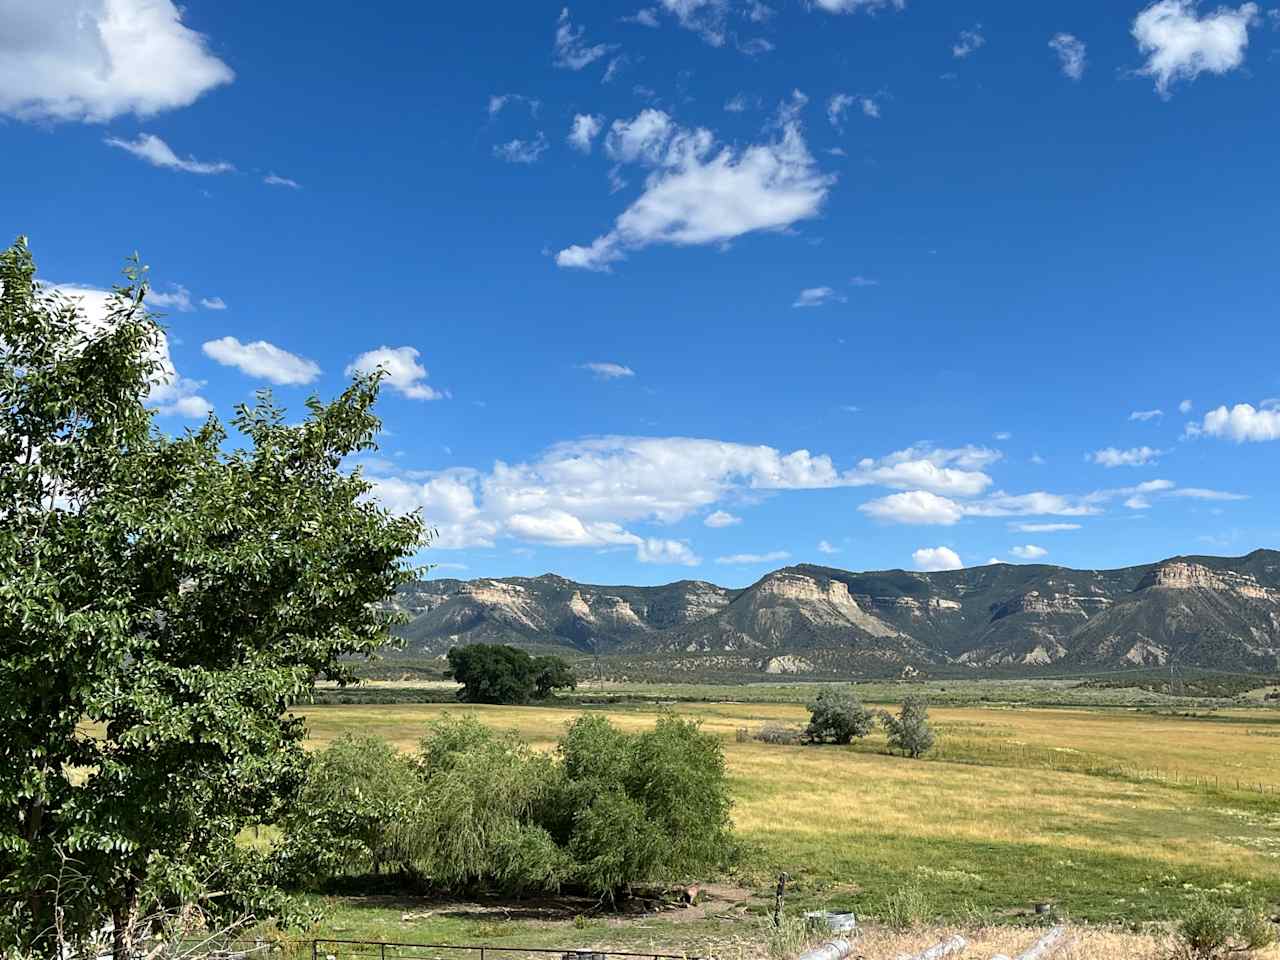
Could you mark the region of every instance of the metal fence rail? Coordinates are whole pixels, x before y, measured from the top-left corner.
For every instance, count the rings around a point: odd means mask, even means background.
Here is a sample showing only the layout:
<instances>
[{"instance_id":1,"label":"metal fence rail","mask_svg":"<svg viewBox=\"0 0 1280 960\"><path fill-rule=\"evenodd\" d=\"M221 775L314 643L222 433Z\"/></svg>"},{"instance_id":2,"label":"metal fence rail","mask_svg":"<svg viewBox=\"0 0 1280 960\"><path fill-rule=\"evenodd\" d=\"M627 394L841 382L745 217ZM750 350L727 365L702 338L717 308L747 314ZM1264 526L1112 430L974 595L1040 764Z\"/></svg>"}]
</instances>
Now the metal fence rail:
<instances>
[{"instance_id":1,"label":"metal fence rail","mask_svg":"<svg viewBox=\"0 0 1280 960\"><path fill-rule=\"evenodd\" d=\"M564 949L434 944L396 943L378 941L319 939L311 941L311 960L610 960L615 957L624 960L706 960L695 956L646 952L602 951L579 949Z\"/></svg>"}]
</instances>

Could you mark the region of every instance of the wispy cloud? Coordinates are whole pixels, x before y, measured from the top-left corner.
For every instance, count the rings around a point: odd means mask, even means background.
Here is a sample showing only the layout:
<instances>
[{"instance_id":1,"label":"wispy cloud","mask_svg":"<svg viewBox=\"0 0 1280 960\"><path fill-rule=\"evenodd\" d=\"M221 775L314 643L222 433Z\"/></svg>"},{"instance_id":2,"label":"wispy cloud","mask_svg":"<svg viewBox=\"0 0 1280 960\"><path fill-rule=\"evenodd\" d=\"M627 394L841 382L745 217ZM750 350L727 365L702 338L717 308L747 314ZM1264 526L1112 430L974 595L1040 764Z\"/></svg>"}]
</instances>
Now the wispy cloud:
<instances>
[{"instance_id":1,"label":"wispy cloud","mask_svg":"<svg viewBox=\"0 0 1280 960\"><path fill-rule=\"evenodd\" d=\"M609 53L615 46L607 44L599 44L589 45L583 40L585 29L580 27L575 30L570 20L570 8L564 7L559 16L553 46L553 62L555 66L575 71L579 71Z\"/></svg>"},{"instance_id":2,"label":"wispy cloud","mask_svg":"<svg viewBox=\"0 0 1280 960\"><path fill-rule=\"evenodd\" d=\"M952 47L953 56L960 59L967 58L985 45L986 41L980 24L971 29L961 31L960 35Z\"/></svg>"},{"instance_id":3,"label":"wispy cloud","mask_svg":"<svg viewBox=\"0 0 1280 960\"><path fill-rule=\"evenodd\" d=\"M124 150L152 165L161 168L202 175L214 175L232 172L236 168L230 163L222 161L210 162L197 160L193 157L181 158L160 137L147 133L142 133L134 140L130 141L108 136L104 141L107 145Z\"/></svg>"},{"instance_id":4,"label":"wispy cloud","mask_svg":"<svg viewBox=\"0 0 1280 960\"><path fill-rule=\"evenodd\" d=\"M528 164L536 163L540 157L548 148L549 144L544 134L540 130L534 139L530 140L516 139L495 146L493 150L494 156L509 163Z\"/></svg>"},{"instance_id":5,"label":"wispy cloud","mask_svg":"<svg viewBox=\"0 0 1280 960\"><path fill-rule=\"evenodd\" d=\"M1128 449L1121 449L1113 447L1105 448L1086 455L1087 461L1109 468L1124 467L1138 467L1156 463L1159 457L1166 452L1149 446L1142 446Z\"/></svg>"},{"instance_id":6,"label":"wispy cloud","mask_svg":"<svg viewBox=\"0 0 1280 960\"><path fill-rule=\"evenodd\" d=\"M790 558L790 552L783 550L778 550L765 553L741 553L718 557L715 562L722 565L758 565L779 562Z\"/></svg>"},{"instance_id":7,"label":"wispy cloud","mask_svg":"<svg viewBox=\"0 0 1280 960\"><path fill-rule=\"evenodd\" d=\"M1085 72L1086 64L1086 44L1070 33L1061 32L1054 35L1049 42L1049 46L1057 54L1062 72L1066 76L1073 80L1080 80Z\"/></svg>"},{"instance_id":8,"label":"wispy cloud","mask_svg":"<svg viewBox=\"0 0 1280 960\"><path fill-rule=\"evenodd\" d=\"M580 369L589 371L598 379L606 380L635 377L635 371L628 366L612 362L604 362L598 361L581 364Z\"/></svg>"},{"instance_id":9,"label":"wispy cloud","mask_svg":"<svg viewBox=\"0 0 1280 960\"><path fill-rule=\"evenodd\" d=\"M795 308L807 308L818 307L837 302L846 302L847 298L837 294L832 287L823 286L821 287L807 288L801 291L792 305Z\"/></svg>"},{"instance_id":10,"label":"wispy cloud","mask_svg":"<svg viewBox=\"0 0 1280 960\"><path fill-rule=\"evenodd\" d=\"M1249 40L1248 29L1260 21L1259 4L1248 2L1235 9L1223 6L1202 17L1198 13L1196 0L1159 0L1140 12L1133 21L1132 32L1139 49L1147 58L1139 73L1153 77L1158 94L1168 98L1172 87L1178 81L1191 81L1204 72L1222 75L1243 65Z\"/></svg>"}]
</instances>

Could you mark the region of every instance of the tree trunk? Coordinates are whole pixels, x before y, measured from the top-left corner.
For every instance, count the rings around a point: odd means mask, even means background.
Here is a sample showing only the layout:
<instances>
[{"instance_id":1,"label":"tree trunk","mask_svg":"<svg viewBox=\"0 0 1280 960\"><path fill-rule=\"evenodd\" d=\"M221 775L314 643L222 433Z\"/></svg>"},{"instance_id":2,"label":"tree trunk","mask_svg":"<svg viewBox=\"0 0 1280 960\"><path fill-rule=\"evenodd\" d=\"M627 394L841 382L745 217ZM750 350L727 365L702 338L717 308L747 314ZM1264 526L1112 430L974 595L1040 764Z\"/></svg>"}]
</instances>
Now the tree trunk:
<instances>
[{"instance_id":1,"label":"tree trunk","mask_svg":"<svg viewBox=\"0 0 1280 960\"><path fill-rule=\"evenodd\" d=\"M134 939L138 897L136 881L131 877L122 883L122 897L112 908L113 929L112 934L112 960L134 960Z\"/></svg>"}]
</instances>

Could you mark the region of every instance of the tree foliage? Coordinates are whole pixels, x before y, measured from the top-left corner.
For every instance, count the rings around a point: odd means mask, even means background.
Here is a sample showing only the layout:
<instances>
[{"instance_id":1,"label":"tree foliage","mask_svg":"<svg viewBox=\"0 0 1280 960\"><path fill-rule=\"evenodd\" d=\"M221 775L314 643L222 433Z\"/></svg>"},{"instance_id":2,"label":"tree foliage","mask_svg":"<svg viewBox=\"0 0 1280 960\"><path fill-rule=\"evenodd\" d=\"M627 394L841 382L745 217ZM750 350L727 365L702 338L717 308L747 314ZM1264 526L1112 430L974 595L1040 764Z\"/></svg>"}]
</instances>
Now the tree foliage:
<instances>
[{"instance_id":1,"label":"tree foliage","mask_svg":"<svg viewBox=\"0 0 1280 960\"><path fill-rule=\"evenodd\" d=\"M215 418L179 437L154 430L147 395L165 371L161 330L144 308L144 271L133 262L102 318L87 318L76 302L42 288L24 240L0 254L0 672L0 895L17 904L8 916L13 942L35 944L50 927L55 905L49 879L64 856L73 862L80 882L56 904L67 927L86 932L114 917L119 955L135 919L149 902L197 898L213 884L229 892L218 903L236 903L237 878L255 876L231 842L244 825L274 819L302 781L301 722L286 715L286 704L308 693L314 678L346 679L345 656L370 652L385 642L389 617L381 604L412 575L402 562L422 541L418 517L393 518L367 499L368 483L340 468L345 457L373 446L378 376L358 379L330 405L311 398L305 422L290 426L265 393L253 406L238 406L231 421L241 446Z\"/></svg>"},{"instance_id":2,"label":"tree foliage","mask_svg":"<svg viewBox=\"0 0 1280 960\"><path fill-rule=\"evenodd\" d=\"M576 688L576 680L569 665L561 658L553 656L532 657L525 651L506 645L472 644L450 649L447 654L450 675L462 685L458 698L465 702L495 704L523 704L535 699L547 699L556 689Z\"/></svg>"},{"instance_id":3,"label":"tree foliage","mask_svg":"<svg viewBox=\"0 0 1280 960\"><path fill-rule=\"evenodd\" d=\"M805 738L811 742L822 743L849 744L853 739L867 737L874 727L874 717L851 692L833 687L826 687L819 691L814 700L807 705L810 715L810 721L805 731Z\"/></svg>"},{"instance_id":4,"label":"tree foliage","mask_svg":"<svg viewBox=\"0 0 1280 960\"><path fill-rule=\"evenodd\" d=\"M920 758L934 746L935 735L928 721L928 703L925 698L913 695L905 698L897 716L886 713L881 713L881 719L888 733L889 747L901 750L904 754L913 758Z\"/></svg>"},{"instance_id":5,"label":"tree foliage","mask_svg":"<svg viewBox=\"0 0 1280 960\"><path fill-rule=\"evenodd\" d=\"M381 820L366 835L386 839L383 861L398 864L410 878L438 891L496 890L511 893L555 891L568 884L606 897L635 882L686 880L706 875L728 861L733 849L724 758L719 741L688 721L664 716L652 730L629 735L599 716L583 716L569 725L553 756L532 749L513 733L496 733L472 717L445 716L430 725L410 763L415 779L407 801L377 807ZM350 788L337 789L337 799L327 799L321 786L336 767L324 754L313 767L306 794L316 798L316 821L325 828L344 821L330 812L336 807L346 812ZM314 846L315 831L301 817L287 833L279 854L284 862L300 862ZM360 843L356 856L344 863L311 859L336 874L361 870L371 862L373 846ZM347 774L357 777L358 765L348 765ZM385 759L385 749L368 751ZM294 874L302 880L317 874Z\"/></svg>"}]
</instances>

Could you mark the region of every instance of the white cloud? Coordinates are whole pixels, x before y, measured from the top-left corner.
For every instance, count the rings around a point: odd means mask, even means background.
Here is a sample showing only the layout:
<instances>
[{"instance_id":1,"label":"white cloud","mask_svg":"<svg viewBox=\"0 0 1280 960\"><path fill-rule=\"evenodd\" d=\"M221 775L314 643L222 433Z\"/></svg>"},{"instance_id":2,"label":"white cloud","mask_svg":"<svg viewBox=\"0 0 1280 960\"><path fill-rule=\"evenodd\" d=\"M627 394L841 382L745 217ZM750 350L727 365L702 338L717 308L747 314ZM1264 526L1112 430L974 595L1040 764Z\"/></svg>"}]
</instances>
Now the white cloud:
<instances>
[{"instance_id":1,"label":"white cloud","mask_svg":"<svg viewBox=\"0 0 1280 960\"><path fill-rule=\"evenodd\" d=\"M605 149L610 158L620 163L643 162L652 165L661 164L669 140L678 129L668 114L658 109L646 108L630 120L614 120L605 141Z\"/></svg>"},{"instance_id":2,"label":"white cloud","mask_svg":"<svg viewBox=\"0 0 1280 960\"><path fill-rule=\"evenodd\" d=\"M299 385L313 382L321 373L321 369L315 362L292 353L265 341L242 343L233 336L225 337L203 343L202 349L205 354L220 364L237 368L248 376L262 378L276 384L289 385Z\"/></svg>"},{"instance_id":3,"label":"white cloud","mask_svg":"<svg viewBox=\"0 0 1280 960\"><path fill-rule=\"evenodd\" d=\"M1002 442L1012 439L1012 433L1008 431L998 431L993 436L995 440Z\"/></svg>"},{"instance_id":4,"label":"white cloud","mask_svg":"<svg viewBox=\"0 0 1280 960\"><path fill-rule=\"evenodd\" d=\"M583 153L590 153L594 139L599 134L603 124L603 117L587 114L577 114L574 118L571 130L567 139L569 144Z\"/></svg>"},{"instance_id":5,"label":"white cloud","mask_svg":"<svg viewBox=\"0 0 1280 960\"><path fill-rule=\"evenodd\" d=\"M936 572L961 569L965 566L958 554L950 548L943 546L922 548L915 550L912 555L915 569L926 572Z\"/></svg>"},{"instance_id":6,"label":"white cloud","mask_svg":"<svg viewBox=\"0 0 1280 960\"><path fill-rule=\"evenodd\" d=\"M107 145L122 149L138 157L153 166L195 174L212 175L230 172L235 169L233 165L224 161L210 162L200 161L191 156L185 159L178 157L164 140L152 134L141 133L135 141L128 141L108 136L104 141Z\"/></svg>"},{"instance_id":7,"label":"white cloud","mask_svg":"<svg viewBox=\"0 0 1280 960\"><path fill-rule=\"evenodd\" d=\"M1259 21L1259 6L1255 3L1245 3L1235 9L1223 6L1203 17L1198 16L1196 0L1158 0L1139 13L1133 23L1132 32L1140 51L1148 57L1140 73L1153 78L1159 95L1167 97L1173 84L1179 80L1192 81L1203 72L1221 75L1239 67L1244 62L1249 27Z\"/></svg>"},{"instance_id":8,"label":"white cloud","mask_svg":"<svg viewBox=\"0 0 1280 960\"><path fill-rule=\"evenodd\" d=\"M1153 409L1149 410L1132 411L1128 419L1132 422L1146 422L1162 418L1164 414L1163 410L1159 409Z\"/></svg>"},{"instance_id":9,"label":"white cloud","mask_svg":"<svg viewBox=\"0 0 1280 960\"><path fill-rule=\"evenodd\" d=\"M611 83L626 67L629 62L629 57L624 54L620 54L611 58L601 79L601 83Z\"/></svg>"},{"instance_id":10,"label":"white cloud","mask_svg":"<svg viewBox=\"0 0 1280 960\"><path fill-rule=\"evenodd\" d=\"M742 518L723 510L716 510L707 516L704 520L704 525L711 528L719 529L741 524Z\"/></svg>"},{"instance_id":11,"label":"white cloud","mask_svg":"<svg viewBox=\"0 0 1280 960\"><path fill-rule=\"evenodd\" d=\"M847 298L836 294L835 290L830 287L824 287L807 288L801 291L792 305L795 308L819 307L834 302L846 302Z\"/></svg>"},{"instance_id":12,"label":"white cloud","mask_svg":"<svg viewBox=\"0 0 1280 960\"><path fill-rule=\"evenodd\" d=\"M832 555L840 553L840 549L831 544L830 542L824 539L819 541L817 545L817 550L824 555Z\"/></svg>"},{"instance_id":13,"label":"white cloud","mask_svg":"<svg viewBox=\"0 0 1280 960\"><path fill-rule=\"evenodd\" d=\"M1245 402L1229 408L1223 405L1206 413L1201 424L1188 424L1187 433L1192 436L1204 435L1228 438L1238 443L1271 441L1280 439L1280 409L1270 408L1264 402L1259 409Z\"/></svg>"},{"instance_id":14,"label":"white cloud","mask_svg":"<svg viewBox=\"0 0 1280 960\"><path fill-rule=\"evenodd\" d=\"M729 4L727 0L660 0L661 6L669 13L675 16L682 27L699 33L708 44L718 47L722 46L726 38L725 22Z\"/></svg>"},{"instance_id":15,"label":"white cloud","mask_svg":"<svg viewBox=\"0 0 1280 960\"><path fill-rule=\"evenodd\" d=\"M963 506L952 500L926 491L918 490L894 494L862 504L857 509L876 519L896 523L916 525L955 525L965 516Z\"/></svg>"},{"instance_id":16,"label":"white cloud","mask_svg":"<svg viewBox=\"0 0 1280 960\"><path fill-rule=\"evenodd\" d=\"M1032 464L1037 465L1045 465L1047 461L1044 457L1037 452L1033 452L1032 456L1029 459Z\"/></svg>"},{"instance_id":17,"label":"white cloud","mask_svg":"<svg viewBox=\"0 0 1280 960\"><path fill-rule=\"evenodd\" d=\"M850 107L855 103L856 97L846 93L837 93L829 99L827 107L827 114L830 125L838 129L842 129L845 116Z\"/></svg>"},{"instance_id":18,"label":"white cloud","mask_svg":"<svg viewBox=\"0 0 1280 960\"><path fill-rule=\"evenodd\" d=\"M966 58L985 45L985 38L981 31L981 25L976 25L973 29L963 30L952 47L953 56L957 58Z\"/></svg>"},{"instance_id":19,"label":"white cloud","mask_svg":"<svg viewBox=\"0 0 1280 960\"><path fill-rule=\"evenodd\" d=\"M1123 466L1134 467L1144 466L1155 463L1165 451L1145 446L1121 450L1114 447L1101 449L1086 456L1086 460L1108 468L1114 468Z\"/></svg>"},{"instance_id":20,"label":"white cloud","mask_svg":"<svg viewBox=\"0 0 1280 960\"><path fill-rule=\"evenodd\" d=\"M167 337L162 330L153 357L158 366L148 394L147 404L162 415L180 416L195 419L202 419L214 408L199 392L205 383L180 376L172 361ZM108 291L78 285L66 284L49 286L44 289L66 297L75 302L82 317L86 333L92 336L104 327L112 294Z\"/></svg>"},{"instance_id":21,"label":"white cloud","mask_svg":"<svg viewBox=\"0 0 1280 960\"><path fill-rule=\"evenodd\" d=\"M194 310L189 290L180 284L176 284L167 292L152 289L148 290L145 300L146 306L164 309L172 309L182 312L190 312Z\"/></svg>"},{"instance_id":22,"label":"white cloud","mask_svg":"<svg viewBox=\"0 0 1280 960\"><path fill-rule=\"evenodd\" d=\"M508 104L523 104L528 108L530 115L536 117L541 107L541 103L539 99L520 94L490 95L487 108L489 116L496 116L502 112Z\"/></svg>"},{"instance_id":23,"label":"white cloud","mask_svg":"<svg viewBox=\"0 0 1280 960\"><path fill-rule=\"evenodd\" d=\"M234 71L208 51L205 37L182 24L182 10L168 0L0 0L0 113L28 120L104 122L128 112L143 117L190 105L203 94L234 79Z\"/></svg>"},{"instance_id":24,"label":"white cloud","mask_svg":"<svg viewBox=\"0 0 1280 960\"><path fill-rule=\"evenodd\" d=\"M1048 552L1046 549L1032 544L1015 546L1009 550L1010 554L1024 560L1036 560L1047 556Z\"/></svg>"},{"instance_id":25,"label":"white cloud","mask_svg":"<svg viewBox=\"0 0 1280 960\"><path fill-rule=\"evenodd\" d=\"M409 346L394 348L385 346L360 354L343 370L347 377L358 373L367 374L379 369L384 371L383 382L410 399L432 400L448 397L447 393L439 391L424 382L429 373L418 361L420 354L417 349Z\"/></svg>"},{"instance_id":26,"label":"white cloud","mask_svg":"<svg viewBox=\"0 0 1280 960\"><path fill-rule=\"evenodd\" d=\"M631 16L621 18L623 22L633 23L655 29L660 27L660 23L656 11L652 8L642 8L635 14Z\"/></svg>"},{"instance_id":27,"label":"white cloud","mask_svg":"<svg viewBox=\"0 0 1280 960\"><path fill-rule=\"evenodd\" d=\"M726 101L723 109L728 112L737 113L745 112L748 108L750 104L746 95L740 92Z\"/></svg>"},{"instance_id":28,"label":"white cloud","mask_svg":"<svg viewBox=\"0 0 1280 960\"><path fill-rule=\"evenodd\" d=\"M549 146L543 131L539 131L533 140L513 139L505 143L494 146L493 152L496 157L509 163L532 164L536 162Z\"/></svg>"},{"instance_id":29,"label":"white cloud","mask_svg":"<svg viewBox=\"0 0 1280 960\"><path fill-rule=\"evenodd\" d=\"M1179 412L1185 415L1186 414L1190 413L1193 408L1193 402L1189 399L1185 399L1179 403Z\"/></svg>"},{"instance_id":30,"label":"white cloud","mask_svg":"<svg viewBox=\"0 0 1280 960\"><path fill-rule=\"evenodd\" d=\"M1168 492L1168 496L1172 497L1212 501L1241 501L1250 498L1246 495L1203 488L1178 488Z\"/></svg>"},{"instance_id":31,"label":"white cloud","mask_svg":"<svg viewBox=\"0 0 1280 960\"><path fill-rule=\"evenodd\" d=\"M849 282L851 286L862 288L879 286L879 281L875 279L860 275L856 275L850 278Z\"/></svg>"},{"instance_id":32,"label":"white cloud","mask_svg":"<svg viewBox=\"0 0 1280 960\"><path fill-rule=\"evenodd\" d=\"M881 109L878 100L872 97L862 96L860 99L860 107L864 115L873 119L879 119L881 115Z\"/></svg>"},{"instance_id":33,"label":"white cloud","mask_svg":"<svg viewBox=\"0 0 1280 960\"><path fill-rule=\"evenodd\" d=\"M575 31L571 22L569 7L564 7L559 16L553 46L553 62L556 67L579 71L607 54L614 47L606 44L587 45L583 42L584 28L579 28Z\"/></svg>"},{"instance_id":34,"label":"white cloud","mask_svg":"<svg viewBox=\"0 0 1280 960\"><path fill-rule=\"evenodd\" d=\"M301 184L295 180L286 177L280 176L272 172L263 177L263 184L274 186L279 186L294 190L298 190L302 189Z\"/></svg>"},{"instance_id":35,"label":"white cloud","mask_svg":"<svg viewBox=\"0 0 1280 960\"><path fill-rule=\"evenodd\" d=\"M667 139L659 128L637 142L642 145L614 148L658 166L646 179L644 193L616 218L614 228L588 245L573 245L557 253L558 266L603 270L632 251L656 244L684 246L722 243L755 231L778 231L817 215L835 178L819 172L796 123L785 125L781 138L771 143L752 145L738 151L726 146L714 152L714 139L708 130L677 130ZM654 138L666 144L660 160L650 159L658 153ZM606 150L615 138L611 130Z\"/></svg>"},{"instance_id":36,"label":"white cloud","mask_svg":"<svg viewBox=\"0 0 1280 960\"><path fill-rule=\"evenodd\" d=\"M1061 32L1053 36L1049 42L1050 46L1058 56L1061 68L1064 75L1073 80L1081 80L1086 67L1087 56L1085 43L1069 33Z\"/></svg>"},{"instance_id":37,"label":"white cloud","mask_svg":"<svg viewBox=\"0 0 1280 960\"><path fill-rule=\"evenodd\" d=\"M1012 531L1027 533L1049 533L1071 531L1082 529L1079 523L1014 523L1009 525Z\"/></svg>"},{"instance_id":38,"label":"white cloud","mask_svg":"<svg viewBox=\"0 0 1280 960\"><path fill-rule=\"evenodd\" d=\"M612 362L588 362L580 365L580 368L591 372L599 379L605 380L634 377L636 373L631 367Z\"/></svg>"},{"instance_id":39,"label":"white cloud","mask_svg":"<svg viewBox=\"0 0 1280 960\"><path fill-rule=\"evenodd\" d=\"M227 309L227 303L220 297L214 297L209 297L201 298L200 302L200 306L207 310L222 311Z\"/></svg>"},{"instance_id":40,"label":"white cloud","mask_svg":"<svg viewBox=\"0 0 1280 960\"><path fill-rule=\"evenodd\" d=\"M646 538L636 544L638 562L642 563L671 565L696 566L701 563L701 558L694 553L688 544L681 540Z\"/></svg>"},{"instance_id":41,"label":"white cloud","mask_svg":"<svg viewBox=\"0 0 1280 960\"><path fill-rule=\"evenodd\" d=\"M835 14L852 13L860 10L873 11L886 7L901 10L906 7L906 0L812 0L814 6L826 12Z\"/></svg>"},{"instance_id":42,"label":"white cloud","mask_svg":"<svg viewBox=\"0 0 1280 960\"><path fill-rule=\"evenodd\" d=\"M790 555L789 551L779 550L761 554L743 553L718 557L715 562L722 565L755 565L773 563L788 559Z\"/></svg>"}]
</instances>

